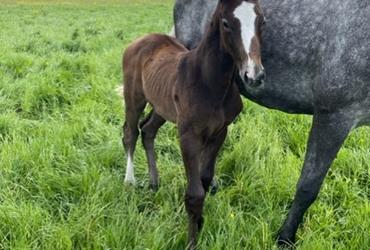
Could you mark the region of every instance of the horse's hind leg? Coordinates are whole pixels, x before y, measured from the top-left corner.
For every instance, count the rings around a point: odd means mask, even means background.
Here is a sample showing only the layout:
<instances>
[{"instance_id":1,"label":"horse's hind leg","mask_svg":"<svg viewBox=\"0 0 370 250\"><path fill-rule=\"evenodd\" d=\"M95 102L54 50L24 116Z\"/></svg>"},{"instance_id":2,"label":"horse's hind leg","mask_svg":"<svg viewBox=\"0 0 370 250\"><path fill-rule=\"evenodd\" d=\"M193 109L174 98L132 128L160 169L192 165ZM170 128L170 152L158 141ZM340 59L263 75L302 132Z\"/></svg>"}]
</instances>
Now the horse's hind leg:
<instances>
[{"instance_id":1,"label":"horse's hind leg","mask_svg":"<svg viewBox=\"0 0 370 250\"><path fill-rule=\"evenodd\" d=\"M295 241L295 236L297 229L303 218L304 213L315 200L319 192L321 186L329 168L350 131L353 126L354 121L342 113L330 114L327 113L323 114L314 114L313 123L308 143L308 146L305 161L299 181L297 185L297 189L293 203L286 220L279 232L278 239L278 245L292 245Z\"/></svg>"},{"instance_id":2,"label":"horse's hind leg","mask_svg":"<svg viewBox=\"0 0 370 250\"><path fill-rule=\"evenodd\" d=\"M146 102L143 96L133 96L135 97L128 96L127 90L125 88L125 110L126 120L124 124L123 129L124 135L122 140L127 156L127 164L126 169L125 182L135 184L133 158L137 140L139 134L138 125L141 114L145 108Z\"/></svg>"},{"instance_id":3,"label":"horse's hind leg","mask_svg":"<svg viewBox=\"0 0 370 250\"><path fill-rule=\"evenodd\" d=\"M148 162L150 181L150 188L155 192L158 188L159 178L156 164L154 148L154 141L159 128L165 123L165 119L160 116L153 110L149 115L140 125L141 131L142 141L146 154Z\"/></svg>"}]
</instances>

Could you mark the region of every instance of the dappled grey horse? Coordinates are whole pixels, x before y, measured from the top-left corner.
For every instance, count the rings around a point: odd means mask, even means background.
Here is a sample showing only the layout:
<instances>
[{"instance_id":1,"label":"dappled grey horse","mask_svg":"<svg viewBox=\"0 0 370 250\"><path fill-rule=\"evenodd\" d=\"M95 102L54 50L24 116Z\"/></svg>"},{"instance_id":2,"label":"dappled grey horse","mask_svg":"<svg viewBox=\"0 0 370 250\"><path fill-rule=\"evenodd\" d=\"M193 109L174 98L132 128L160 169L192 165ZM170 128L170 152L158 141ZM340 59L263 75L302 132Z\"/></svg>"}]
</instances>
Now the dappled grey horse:
<instances>
[{"instance_id":1,"label":"dappled grey horse","mask_svg":"<svg viewBox=\"0 0 370 250\"><path fill-rule=\"evenodd\" d=\"M305 212L316 199L325 176L336 155L350 131L360 126L370 124L370 1L366 0L260 0L267 21L262 34L262 58L267 77L262 84L257 85L239 79L238 83L240 91L244 96L266 107L296 114L313 114L313 122L308 142L306 156L293 203L288 215L278 234L278 243L282 245L294 243L296 232ZM174 11L176 37L190 48L197 45L204 30L204 27L215 8L218 0L177 0Z\"/></svg>"}]
</instances>

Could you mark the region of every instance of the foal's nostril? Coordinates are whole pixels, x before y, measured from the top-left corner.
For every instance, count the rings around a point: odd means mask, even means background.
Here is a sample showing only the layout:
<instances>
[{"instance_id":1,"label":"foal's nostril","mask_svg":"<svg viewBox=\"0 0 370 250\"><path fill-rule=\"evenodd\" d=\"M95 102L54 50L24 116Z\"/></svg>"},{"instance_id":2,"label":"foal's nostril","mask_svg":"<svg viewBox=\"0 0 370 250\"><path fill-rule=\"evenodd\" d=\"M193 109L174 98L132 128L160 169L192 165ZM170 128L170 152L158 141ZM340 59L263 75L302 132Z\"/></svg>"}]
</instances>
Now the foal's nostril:
<instances>
[{"instance_id":1,"label":"foal's nostril","mask_svg":"<svg viewBox=\"0 0 370 250\"><path fill-rule=\"evenodd\" d=\"M263 70L261 71L260 71L256 77L255 81L261 82L265 80L266 76L265 71Z\"/></svg>"},{"instance_id":2,"label":"foal's nostril","mask_svg":"<svg viewBox=\"0 0 370 250\"><path fill-rule=\"evenodd\" d=\"M244 81L247 82L249 81L248 74L248 72L245 72L244 75Z\"/></svg>"}]
</instances>

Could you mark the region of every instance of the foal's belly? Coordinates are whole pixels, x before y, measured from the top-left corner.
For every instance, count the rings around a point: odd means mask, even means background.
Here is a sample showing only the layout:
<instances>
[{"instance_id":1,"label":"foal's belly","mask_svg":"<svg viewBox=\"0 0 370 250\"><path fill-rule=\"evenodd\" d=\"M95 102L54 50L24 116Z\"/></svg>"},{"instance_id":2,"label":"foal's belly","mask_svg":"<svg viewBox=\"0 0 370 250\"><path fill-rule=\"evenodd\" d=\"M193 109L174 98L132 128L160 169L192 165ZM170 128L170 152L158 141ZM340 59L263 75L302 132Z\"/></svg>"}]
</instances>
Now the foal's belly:
<instances>
[{"instance_id":1,"label":"foal's belly","mask_svg":"<svg viewBox=\"0 0 370 250\"><path fill-rule=\"evenodd\" d=\"M176 123L177 119L177 113L173 102L172 99L162 99L154 96L150 96L146 99L151 105L155 111L159 115L166 120L171 122Z\"/></svg>"},{"instance_id":2,"label":"foal's belly","mask_svg":"<svg viewBox=\"0 0 370 250\"><path fill-rule=\"evenodd\" d=\"M143 91L146 99L153 107L157 114L161 116L166 120L176 123L177 114L173 99L173 90L174 86L175 76L172 72L175 72L172 70L164 67L153 70L147 71L150 72L143 77Z\"/></svg>"}]
</instances>

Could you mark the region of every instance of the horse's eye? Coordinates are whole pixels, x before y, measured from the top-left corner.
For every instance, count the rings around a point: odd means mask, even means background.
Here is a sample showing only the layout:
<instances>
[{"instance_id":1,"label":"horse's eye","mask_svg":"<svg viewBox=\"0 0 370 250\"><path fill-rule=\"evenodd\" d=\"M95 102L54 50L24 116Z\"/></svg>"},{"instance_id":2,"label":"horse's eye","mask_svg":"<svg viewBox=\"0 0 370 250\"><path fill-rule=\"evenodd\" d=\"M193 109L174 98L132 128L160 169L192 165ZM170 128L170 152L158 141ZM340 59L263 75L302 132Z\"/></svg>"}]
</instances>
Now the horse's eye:
<instances>
[{"instance_id":1,"label":"horse's eye","mask_svg":"<svg viewBox=\"0 0 370 250\"><path fill-rule=\"evenodd\" d=\"M227 30L231 30L231 29L228 22L225 18L222 18L222 23L225 29Z\"/></svg>"}]
</instances>

